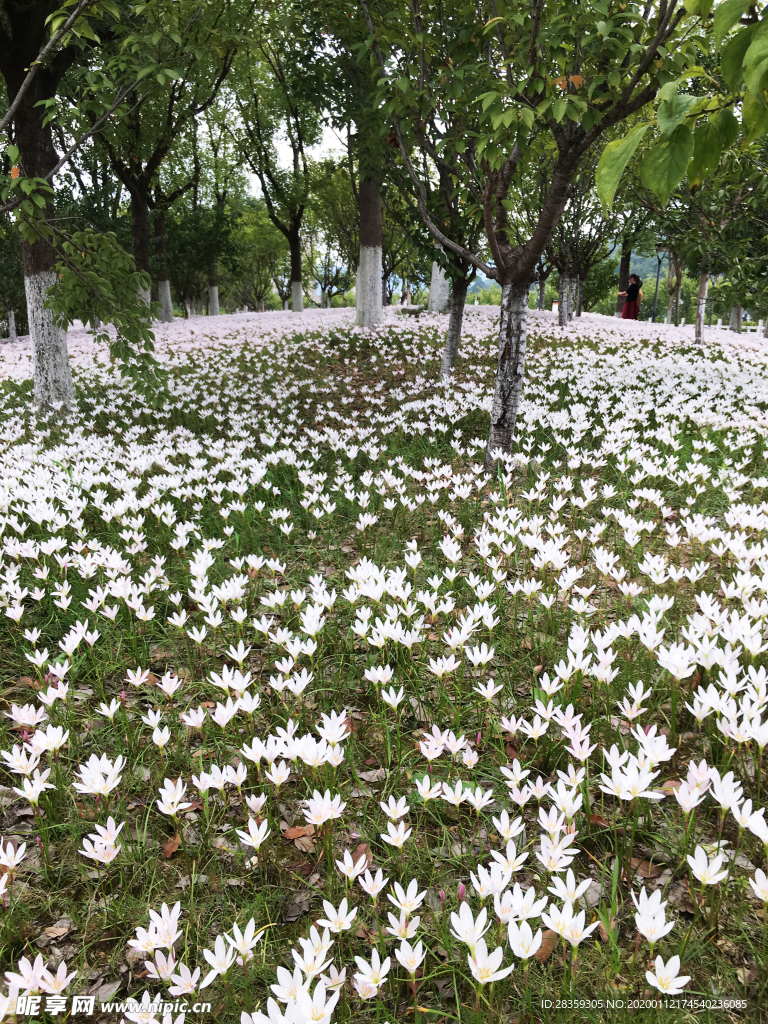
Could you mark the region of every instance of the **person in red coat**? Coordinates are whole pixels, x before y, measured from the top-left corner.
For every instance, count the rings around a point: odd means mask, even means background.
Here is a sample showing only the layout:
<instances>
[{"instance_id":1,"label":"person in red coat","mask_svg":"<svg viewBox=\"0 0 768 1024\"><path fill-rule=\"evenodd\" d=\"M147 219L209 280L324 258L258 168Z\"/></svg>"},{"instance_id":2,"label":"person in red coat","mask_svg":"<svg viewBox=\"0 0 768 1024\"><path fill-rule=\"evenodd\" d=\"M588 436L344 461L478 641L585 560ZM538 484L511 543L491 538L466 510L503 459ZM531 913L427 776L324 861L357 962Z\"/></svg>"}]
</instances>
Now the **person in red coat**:
<instances>
[{"instance_id":1,"label":"person in red coat","mask_svg":"<svg viewBox=\"0 0 768 1024\"><path fill-rule=\"evenodd\" d=\"M622 319L638 319L639 308L643 295L641 286L642 282L637 273L630 275L630 282L626 291L622 291L617 294L620 296L625 296L625 301L622 313Z\"/></svg>"}]
</instances>

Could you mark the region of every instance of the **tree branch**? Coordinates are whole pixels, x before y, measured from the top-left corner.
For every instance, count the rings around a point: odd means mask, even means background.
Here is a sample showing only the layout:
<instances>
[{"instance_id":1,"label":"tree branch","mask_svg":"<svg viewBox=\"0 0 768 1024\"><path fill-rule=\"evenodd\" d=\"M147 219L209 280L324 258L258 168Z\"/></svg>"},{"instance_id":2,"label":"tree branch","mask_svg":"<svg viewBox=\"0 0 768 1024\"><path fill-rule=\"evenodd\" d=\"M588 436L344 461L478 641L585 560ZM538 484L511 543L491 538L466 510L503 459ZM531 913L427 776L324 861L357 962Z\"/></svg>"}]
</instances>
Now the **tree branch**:
<instances>
[{"instance_id":1,"label":"tree branch","mask_svg":"<svg viewBox=\"0 0 768 1024\"><path fill-rule=\"evenodd\" d=\"M393 112L393 122L402 158L407 172L416 190L417 208L424 224L441 245L483 272L486 276L496 279L496 270L492 269L478 257L462 246L456 243L442 232L436 225L427 207L425 188L415 171L406 148L398 116ZM359 0L373 44L375 56L383 75L385 67L383 57L376 36L366 0Z\"/></svg>"},{"instance_id":2,"label":"tree branch","mask_svg":"<svg viewBox=\"0 0 768 1024\"><path fill-rule=\"evenodd\" d=\"M97 0L80 0L78 6L61 27L51 38L32 63L27 74L5 114L0 121L0 131L5 130L6 126L12 121L20 103L41 66L54 48L72 27L77 18L89 7L94 4Z\"/></svg>"}]
</instances>

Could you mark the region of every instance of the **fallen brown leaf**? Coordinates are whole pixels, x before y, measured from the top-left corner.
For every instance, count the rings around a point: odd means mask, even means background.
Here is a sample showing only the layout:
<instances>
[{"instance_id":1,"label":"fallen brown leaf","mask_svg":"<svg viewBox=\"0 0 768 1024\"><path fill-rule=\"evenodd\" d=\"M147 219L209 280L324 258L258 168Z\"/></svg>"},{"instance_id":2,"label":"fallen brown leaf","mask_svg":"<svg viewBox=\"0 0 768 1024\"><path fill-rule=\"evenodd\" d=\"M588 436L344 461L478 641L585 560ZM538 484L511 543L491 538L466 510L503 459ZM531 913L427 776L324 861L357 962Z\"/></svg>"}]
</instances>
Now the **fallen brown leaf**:
<instances>
[{"instance_id":1,"label":"fallen brown leaf","mask_svg":"<svg viewBox=\"0 0 768 1024\"><path fill-rule=\"evenodd\" d=\"M682 784L681 780L671 779L673 780L668 780L663 783L660 788L663 792L671 793L680 788Z\"/></svg>"},{"instance_id":2,"label":"fallen brown leaf","mask_svg":"<svg viewBox=\"0 0 768 1024\"><path fill-rule=\"evenodd\" d=\"M542 963L546 961L551 956L558 939L557 933L551 930L545 930L542 937L542 942L540 948L534 955L535 959Z\"/></svg>"},{"instance_id":3,"label":"fallen brown leaf","mask_svg":"<svg viewBox=\"0 0 768 1024\"><path fill-rule=\"evenodd\" d=\"M286 923L292 923L298 920L304 914L308 913L310 908L310 900L309 896L303 896L292 903L285 912L284 919Z\"/></svg>"},{"instance_id":4,"label":"fallen brown leaf","mask_svg":"<svg viewBox=\"0 0 768 1024\"><path fill-rule=\"evenodd\" d=\"M598 931L601 939L604 943L608 943L610 940L610 935L608 930L601 920L598 927ZM615 924L615 919L612 919L610 923L611 927L611 931L613 931Z\"/></svg>"},{"instance_id":5,"label":"fallen brown leaf","mask_svg":"<svg viewBox=\"0 0 768 1024\"><path fill-rule=\"evenodd\" d=\"M643 878L655 878L659 876L663 869L662 865L650 862L648 860L637 858L631 858L630 865L633 871L639 876Z\"/></svg>"},{"instance_id":6,"label":"fallen brown leaf","mask_svg":"<svg viewBox=\"0 0 768 1024\"><path fill-rule=\"evenodd\" d=\"M294 842L295 847L300 851L306 853L313 853L316 849L316 844L314 839L309 836L302 836L295 839Z\"/></svg>"},{"instance_id":7,"label":"fallen brown leaf","mask_svg":"<svg viewBox=\"0 0 768 1024\"><path fill-rule=\"evenodd\" d=\"M292 866L292 870L303 877L308 878L312 873L314 869L314 865L308 861L302 861Z\"/></svg>"},{"instance_id":8,"label":"fallen brown leaf","mask_svg":"<svg viewBox=\"0 0 768 1024\"><path fill-rule=\"evenodd\" d=\"M176 851L177 851L181 844L181 835L177 833L166 841L162 848L163 857L169 860Z\"/></svg>"},{"instance_id":9,"label":"fallen brown leaf","mask_svg":"<svg viewBox=\"0 0 768 1024\"><path fill-rule=\"evenodd\" d=\"M369 868L372 862L373 856L369 843L360 843L354 850L351 855L353 864L357 864L360 859L364 856L366 857L366 868Z\"/></svg>"},{"instance_id":10,"label":"fallen brown leaf","mask_svg":"<svg viewBox=\"0 0 768 1024\"><path fill-rule=\"evenodd\" d=\"M311 825L306 826L297 826L286 829L283 834L286 839L293 840L303 837L311 836L315 836L315 827Z\"/></svg>"},{"instance_id":11,"label":"fallen brown leaf","mask_svg":"<svg viewBox=\"0 0 768 1024\"><path fill-rule=\"evenodd\" d=\"M52 926L44 929L44 934L50 937L55 938L61 937L68 934L71 930L71 926Z\"/></svg>"},{"instance_id":12,"label":"fallen brown leaf","mask_svg":"<svg viewBox=\"0 0 768 1024\"><path fill-rule=\"evenodd\" d=\"M598 813L590 814L589 819L590 823L594 825L598 825L609 828L612 827L610 822L606 820L603 816Z\"/></svg>"},{"instance_id":13,"label":"fallen brown leaf","mask_svg":"<svg viewBox=\"0 0 768 1024\"><path fill-rule=\"evenodd\" d=\"M758 981L758 974L757 970L754 966L750 968L746 968L742 967L737 969L736 974L741 985L748 986L754 984Z\"/></svg>"}]
</instances>

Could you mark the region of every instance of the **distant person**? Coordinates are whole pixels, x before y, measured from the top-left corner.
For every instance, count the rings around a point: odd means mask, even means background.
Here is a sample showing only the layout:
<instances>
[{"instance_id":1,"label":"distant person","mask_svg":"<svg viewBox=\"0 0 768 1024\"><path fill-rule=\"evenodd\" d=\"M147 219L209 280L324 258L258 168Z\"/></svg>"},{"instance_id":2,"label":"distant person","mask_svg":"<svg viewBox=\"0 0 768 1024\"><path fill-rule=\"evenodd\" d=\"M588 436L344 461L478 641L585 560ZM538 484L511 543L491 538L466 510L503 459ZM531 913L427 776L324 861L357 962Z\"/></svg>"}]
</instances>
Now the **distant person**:
<instances>
[{"instance_id":1,"label":"distant person","mask_svg":"<svg viewBox=\"0 0 768 1024\"><path fill-rule=\"evenodd\" d=\"M642 282L637 274L630 274L630 282L626 291L621 291L618 293L619 297L625 296L625 301L622 313L622 319L638 320L639 307L643 297L642 286Z\"/></svg>"}]
</instances>

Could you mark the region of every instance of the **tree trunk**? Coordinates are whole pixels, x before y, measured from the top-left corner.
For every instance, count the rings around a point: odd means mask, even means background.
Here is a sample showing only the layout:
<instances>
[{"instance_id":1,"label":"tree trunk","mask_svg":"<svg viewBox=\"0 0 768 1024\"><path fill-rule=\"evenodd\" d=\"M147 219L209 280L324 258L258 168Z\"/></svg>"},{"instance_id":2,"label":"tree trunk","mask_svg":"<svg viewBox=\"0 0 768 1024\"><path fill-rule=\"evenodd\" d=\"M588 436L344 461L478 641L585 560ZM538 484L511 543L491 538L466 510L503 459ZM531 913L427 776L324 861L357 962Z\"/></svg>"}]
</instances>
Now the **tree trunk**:
<instances>
[{"instance_id":1,"label":"tree trunk","mask_svg":"<svg viewBox=\"0 0 768 1024\"><path fill-rule=\"evenodd\" d=\"M677 326L679 322L679 310L682 286L683 268L683 264L681 258L674 253L670 253L668 264L668 289L670 296L667 316L665 322L674 322ZM673 268L674 270L674 282L672 285L673 277Z\"/></svg>"},{"instance_id":2,"label":"tree trunk","mask_svg":"<svg viewBox=\"0 0 768 1024\"><path fill-rule=\"evenodd\" d=\"M158 267L158 298L160 305L159 318L161 322L172 322L174 318L169 275L167 249L166 220L164 211L158 211L155 223L156 252Z\"/></svg>"},{"instance_id":3,"label":"tree trunk","mask_svg":"<svg viewBox=\"0 0 768 1024\"><path fill-rule=\"evenodd\" d=\"M382 221L382 206L378 183L373 177L369 176L361 181L359 187L360 239L359 260L356 283L356 325L366 328L378 326L383 321L382 258L383 228Z\"/></svg>"},{"instance_id":4,"label":"tree trunk","mask_svg":"<svg viewBox=\"0 0 768 1024\"><path fill-rule=\"evenodd\" d=\"M448 330L441 364L440 377L443 381L449 379L453 374L460 343L462 324L468 286L468 281L465 276L453 281Z\"/></svg>"},{"instance_id":5,"label":"tree trunk","mask_svg":"<svg viewBox=\"0 0 768 1024\"><path fill-rule=\"evenodd\" d=\"M34 381L34 403L42 411L74 410L76 405L67 348L67 331L55 323L53 311L44 308L48 290L59 282L55 269L55 252L47 241L40 239L32 243L22 239L21 250L24 275ZM35 104L45 98L35 86L36 78L22 100L14 120L16 144L19 148L22 173L28 177L44 177L58 161L53 145L50 126L43 124L44 111ZM54 208L51 202L45 209L45 219L53 220ZM9 100L16 94L9 91Z\"/></svg>"},{"instance_id":6,"label":"tree trunk","mask_svg":"<svg viewBox=\"0 0 768 1024\"><path fill-rule=\"evenodd\" d=\"M568 319L569 323L573 319L576 302L576 295L578 283L578 278L570 274L568 280Z\"/></svg>"},{"instance_id":7,"label":"tree trunk","mask_svg":"<svg viewBox=\"0 0 768 1024\"><path fill-rule=\"evenodd\" d=\"M742 306L738 304L733 304L730 317L729 330L740 334L742 326Z\"/></svg>"},{"instance_id":8,"label":"tree trunk","mask_svg":"<svg viewBox=\"0 0 768 1024\"><path fill-rule=\"evenodd\" d=\"M546 301L546 279L540 279L537 291L537 310L544 310Z\"/></svg>"},{"instance_id":9,"label":"tree trunk","mask_svg":"<svg viewBox=\"0 0 768 1024\"><path fill-rule=\"evenodd\" d=\"M136 267L139 271L149 272L150 265L149 256L149 210L145 198L134 193L131 198L131 213L133 254ZM141 288L138 293L148 306L151 299L151 290Z\"/></svg>"},{"instance_id":10,"label":"tree trunk","mask_svg":"<svg viewBox=\"0 0 768 1024\"><path fill-rule=\"evenodd\" d=\"M290 286L291 290L291 308L293 312L301 312L303 308L303 294L301 241L299 228L295 227L291 232L289 239L291 274Z\"/></svg>"},{"instance_id":11,"label":"tree trunk","mask_svg":"<svg viewBox=\"0 0 768 1024\"><path fill-rule=\"evenodd\" d=\"M74 410L76 405L67 348L67 332L55 323L52 311L44 308L49 289L58 284L58 276L54 270L30 270L36 263L32 250L38 246L39 242L31 246L23 241L22 250L25 267L25 291L27 304L34 383L34 403L40 411Z\"/></svg>"},{"instance_id":12,"label":"tree trunk","mask_svg":"<svg viewBox=\"0 0 768 1024\"><path fill-rule=\"evenodd\" d=\"M15 342L17 339L15 319L14 309L9 309L7 313L8 323L8 338L9 342Z\"/></svg>"},{"instance_id":13,"label":"tree trunk","mask_svg":"<svg viewBox=\"0 0 768 1024\"><path fill-rule=\"evenodd\" d=\"M619 266L619 292L626 291L628 287L631 261L631 250L622 251ZM615 316L620 318L622 314L625 301L625 296L617 296L615 312Z\"/></svg>"},{"instance_id":14,"label":"tree trunk","mask_svg":"<svg viewBox=\"0 0 768 1024\"><path fill-rule=\"evenodd\" d=\"M66 330L55 324L53 312L44 308L48 289L59 281L55 269L55 252L47 241L39 240L32 243L22 240L21 248L34 380L33 400L40 411L73 410L76 405L68 355ZM43 103L55 97L62 71L54 68L55 60L41 67L21 100L13 120L12 141L19 147L20 172L26 177L45 177L57 163L57 154L53 145L51 125L43 122L48 112ZM50 31L47 21L50 10L46 4L4 4L2 28L0 32L0 69L5 82L7 104L13 102L35 57L48 38ZM43 209L43 216L50 221L55 214L52 201Z\"/></svg>"},{"instance_id":15,"label":"tree trunk","mask_svg":"<svg viewBox=\"0 0 768 1024\"><path fill-rule=\"evenodd\" d=\"M444 313L448 307L449 299L450 283L441 266L435 261L433 261L431 278L427 308L429 312L436 313Z\"/></svg>"},{"instance_id":16,"label":"tree trunk","mask_svg":"<svg viewBox=\"0 0 768 1024\"><path fill-rule=\"evenodd\" d=\"M494 472L497 459L495 452L506 454L510 452L522 391L525 369L529 286L525 284L503 285L501 303L497 367L491 412L489 436L485 459L486 471Z\"/></svg>"},{"instance_id":17,"label":"tree trunk","mask_svg":"<svg viewBox=\"0 0 768 1024\"><path fill-rule=\"evenodd\" d=\"M208 294L208 316L217 316L221 315L220 310L219 292L217 283L209 283Z\"/></svg>"},{"instance_id":18,"label":"tree trunk","mask_svg":"<svg viewBox=\"0 0 768 1024\"><path fill-rule=\"evenodd\" d=\"M567 326L568 320L568 305L569 279L565 272L559 273L558 288L558 324L562 327Z\"/></svg>"},{"instance_id":19,"label":"tree trunk","mask_svg":"<svg viewBox=\"0 0 768 1024\"><path fill-rule=\"evenodd\" d=\"M576 280L576 301L575 316L580 318L582 316L583 308L583 299L585 284L585 279L579 276Z\"/></svg>"},{"instance_id":20,"label":"tree trunk","mask_svg":"<svg viewBox=\"0 0 768 1024\"><path fill-rule=\"evenodd\" d=\"M703 332L706 310L706 305L709 277L708 272L704 271L700 274L695 323L695 341L698 345L703 343Z\"/></svg>"}]
</instances>

